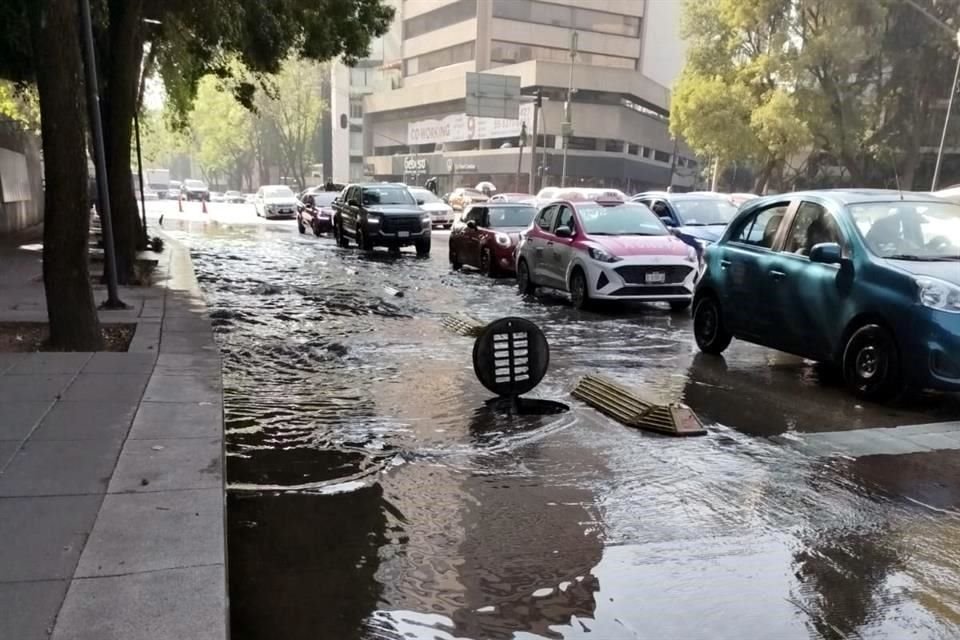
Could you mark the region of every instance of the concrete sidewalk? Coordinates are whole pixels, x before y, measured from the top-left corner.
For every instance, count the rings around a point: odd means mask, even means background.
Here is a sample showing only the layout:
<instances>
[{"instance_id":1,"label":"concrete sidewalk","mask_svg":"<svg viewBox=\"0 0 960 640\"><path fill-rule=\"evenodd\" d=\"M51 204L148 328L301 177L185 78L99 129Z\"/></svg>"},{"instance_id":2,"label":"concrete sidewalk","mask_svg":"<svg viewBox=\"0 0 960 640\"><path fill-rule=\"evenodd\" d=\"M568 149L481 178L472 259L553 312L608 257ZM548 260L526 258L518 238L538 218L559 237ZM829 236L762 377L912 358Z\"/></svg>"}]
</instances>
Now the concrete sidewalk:
<instances>
[{"instance_id":1,"label":"concrete sidewalk","mask_svg":"<svg viewBox=\"0 0 960 640\"><path fill-rule=\"evenodd\" d=\"M223 409L220 359L187 251L169 241L152 288L122 288L121 297L132 309L100 313L103 322L135 322L137 327L130 353L0 353L0 613L0 639L216 639L227 637L223 476ZM39 274L39 252L0 246L0 320L45 320L45 304ZM97 301L105 300L105 292L97 288Z\"/></svg>"}]
</instances>

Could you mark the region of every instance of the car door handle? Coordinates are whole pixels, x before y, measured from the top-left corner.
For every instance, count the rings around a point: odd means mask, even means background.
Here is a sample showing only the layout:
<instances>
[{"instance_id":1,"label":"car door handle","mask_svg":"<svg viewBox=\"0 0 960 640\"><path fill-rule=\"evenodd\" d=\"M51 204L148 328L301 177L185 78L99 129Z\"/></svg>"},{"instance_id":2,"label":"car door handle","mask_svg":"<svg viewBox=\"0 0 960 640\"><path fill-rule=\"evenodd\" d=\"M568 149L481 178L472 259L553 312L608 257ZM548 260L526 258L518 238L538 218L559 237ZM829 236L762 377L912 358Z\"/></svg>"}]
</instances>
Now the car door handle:
<instances>
[{"instance_id":1,"label":"car door handle","mask_svg":"<svg viewBox=\"0 0 960 640\"><path fill-rule=\"evenodd\" d=\"M720 267L725 270L727 267L731 265L731 261L730 260L722 259L724 260L720 260Z\"/></svg>"},{"instance_id":2,"label":"car door handle","mask_svg":"<svg viewBox=\"0 0 960 640\"><path fill-rule=\"evenodd\" d=\"M781 280L786 277L786 273L781 271L775 270L771 270L767 273L775 280Z\"/></svg>"},{"instance_id":3,"label":"car door handle","mask_svg":"<svg viewBox=\"0 0 960 640\"><path fill-rule=\"evenodd\" d=\"M544 251L544 247L542 246L536 246L535 249L537 253L541 253Z\"/></svg>"},{"instance_id":4,"label":"car door handle","mask_svg":"<svg viewBox=\"0 0 960 640\"><path fill-rule=\"evenodd\" d=\"M545 245L549 247L554 246L554 242L553 241L549 241Z\"/></svg>"}]
</instances>

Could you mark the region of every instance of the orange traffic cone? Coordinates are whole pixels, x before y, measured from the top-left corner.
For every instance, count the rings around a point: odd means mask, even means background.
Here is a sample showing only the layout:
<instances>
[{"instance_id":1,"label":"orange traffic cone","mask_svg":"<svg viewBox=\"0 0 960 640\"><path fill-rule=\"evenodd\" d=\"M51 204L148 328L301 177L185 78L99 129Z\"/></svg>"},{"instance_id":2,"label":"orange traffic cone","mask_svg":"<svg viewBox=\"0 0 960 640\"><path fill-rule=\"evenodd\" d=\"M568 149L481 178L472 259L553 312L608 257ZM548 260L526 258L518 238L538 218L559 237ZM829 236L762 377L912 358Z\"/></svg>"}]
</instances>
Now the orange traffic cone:
<instances>
[{"instance_id":1,"label":"orange traffic cone","mask_svg":"<svg viewBox=\"0 0 960 640\"><path fill-rule=\"evenodd\" d=\"M181 195L178 199L178 208L179 212L183 213L183 196Z\"/></svg>"},{"instance_id":2,"label":"orange traffic cone","mask_svg":"<svg viewBox=\"0 0 960 640\"><path fill-rule=\"evenodd\" d=\"M208 213L206 202L206 200L202 199L201 198L202 207L202 211L203 215Z\"/></svg>"}]
</instances>

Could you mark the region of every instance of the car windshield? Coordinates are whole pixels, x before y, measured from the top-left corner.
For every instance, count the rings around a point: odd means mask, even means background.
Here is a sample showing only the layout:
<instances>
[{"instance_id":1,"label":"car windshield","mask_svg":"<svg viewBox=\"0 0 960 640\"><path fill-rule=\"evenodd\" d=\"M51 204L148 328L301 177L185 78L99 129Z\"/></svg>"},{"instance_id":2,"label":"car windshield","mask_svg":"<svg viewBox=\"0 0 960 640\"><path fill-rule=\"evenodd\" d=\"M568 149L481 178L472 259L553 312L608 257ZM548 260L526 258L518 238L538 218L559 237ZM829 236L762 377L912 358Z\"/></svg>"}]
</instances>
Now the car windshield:
<instances>
[{"instance_id":1,"label":"car windshield","mask_svg":"<svg viewBox=\"0 0 960 640\"><path fill-rule=\"evenodd\" d=\"M489 208L489 225L491 228L514 227L525 227L530 225L537 210L533 207L520 206L506 207L498 207L494 206Z\"/></svg>"},{"instance_id":2,"label":"car windshield","mask_svg":"<svg viewBox=\"0 0 960 640\"><path fill-rule=\"evenodd\" d=\"M725 198L684 199L674 199L672 203L678 214L682 225L691 226L726 225L731 221L737 212L737 207Z\"/></svg>"},{"instance_id":3,"label":"car windshield","mask_svg":"<svg viewBox=\"0 0 960 640\"><path fill-rule=\"evenodd\" d=\"M334 191L319 191L308 194L313 196L315 206L325 206L329 205L338 197L339 193Z\"/></svg>"},{"instance_id":4,"label":"car windshield","mask_svg":"<svg viewBox=\"0 0 960 640\"><path fill-rule=\"evenodd\" d=\"M855 204L850 206L849 210L870 251L881 257L910 260L960 260L960 205L946 202L929 202L893 201L889 202Z\"/></svg>"},{"instance_id":5,"label":"car windshield","mask_svg":"<svg viewBox=\"0 0 960 640\"><path fill-rule=\"evenodd\" d=\"M183 185L189 188L206 188L206 185L202 181L198 180L185 180Z\"/></svg>"},{"instance_id":6,"label":"car windshield","mask_svg":"<svg viewBox=\"0 0 960 640\"><path fill-rule=\"evenodd\" d=\"M440 198L427 189L410 189L411 194L416 198L423 200L424 203L430 203L441 202Z\"/></svg>"},{"instance_id":7,"label":"car windshield","mask_svg":"<svg viewBox=\"0 0 960 640\"><path fill-rule=\"evenodd\" d=\"M269 198L291 198L295 197L293 192L289 187L281 186L274 187L268 187L264 189L264 197Z\"/></svg>"},{"instance_id":8,"label":"car windshield","mask_svg":"<svg viewBox=\"0 0 960 640\"><path fill-rule=\"evenodd\" d=\"M377 187L364 187L362 195L364 205L385 205L416 204L414 198L406 187L398 186L379 186Z\"/></svg>"},{"instance_id":9,"label":"car windshield","mask_svg":"<svg viewBox=\"0 0 960 640\"><path fill-rule=\"evenodd\" d=\"M668 235L668 230L652 211L644 205L635 203L626 203L610 207L591 204L581 205L576 208L586 233L592 235L642 235L659 236Z\"/></svg>"}]
</instances>

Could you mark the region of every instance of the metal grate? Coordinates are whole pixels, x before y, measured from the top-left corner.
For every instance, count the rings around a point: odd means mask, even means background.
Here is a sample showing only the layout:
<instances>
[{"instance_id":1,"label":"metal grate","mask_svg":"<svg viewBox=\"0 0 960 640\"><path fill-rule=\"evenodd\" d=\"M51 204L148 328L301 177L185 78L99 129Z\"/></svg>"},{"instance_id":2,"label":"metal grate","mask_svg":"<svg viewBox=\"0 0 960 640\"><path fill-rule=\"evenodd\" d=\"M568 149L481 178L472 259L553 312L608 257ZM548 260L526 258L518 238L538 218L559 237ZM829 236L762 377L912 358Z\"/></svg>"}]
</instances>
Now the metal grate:
<instances>
[{"instance_id":1,"label":"metal grate","mask_svg":"<svg viewBox=\"0 0 960 640\"><path fill-rule=\"evenodd\" d=\"M381 220L381 231L387 233L395 233L401 231L414 232L418 232L422 230L422 223L420 217L398 216L383 216Z\"/></svg>"},{"instance_id":2,"label":"metal grate","mask_svg":"<svg viewBox=\"0 0 960 640\"><path fill-rule=\"evenodd\" d=\"M496 384L511 383L529 380L529 346L526 332L513 332L509 333L493 333L495 366L495 380Z\"/></svg>"},{"instance_id":3,"label":"metal grate","mask_svg":"<svg viewBox=\"0 0 960 640\"><path fill-rule=\"evenodd\" d=\"M664 274L664 281L656 284L680 284L688 277L693 270L692 267L680 265L627 265L615 269L618 274L623 278L625 282L630 284L647 285L646 277L650 273L660 273Z\"/></svg>"},{"instance_id":4,"label":"metal grate","mask_svg":"<svg viewBox=\"0 0 960 640\"><path fill-rule=\"evenodd\" d=\"M681 436L706 434L704 427L694 412L685 405L675 403L667 404L658 404L646 402L630 389L600 376L590 375L581 378L571 394L601 412L628 426L654 431L665 434Z\"/></svg>"}]
</instances>

